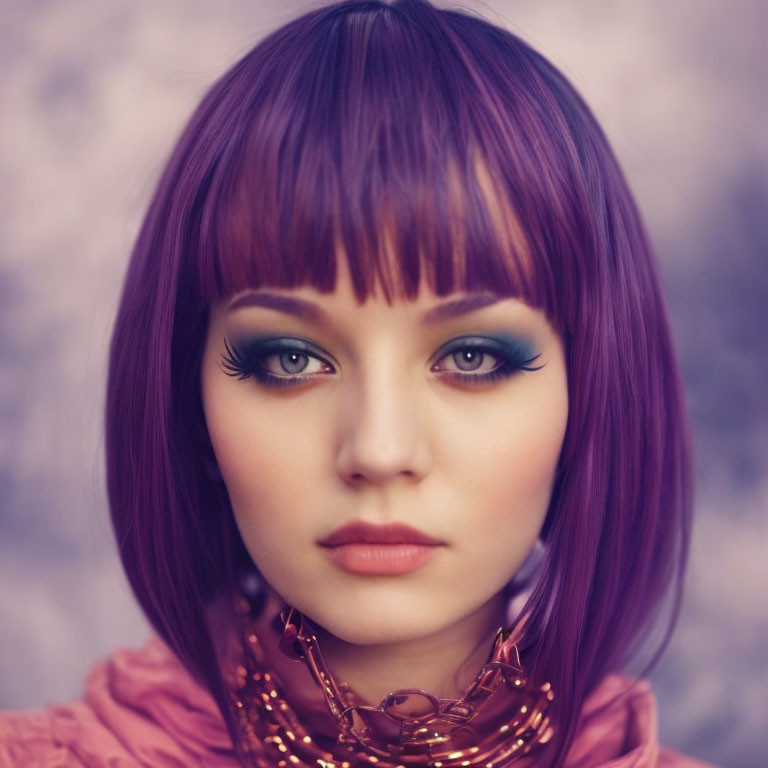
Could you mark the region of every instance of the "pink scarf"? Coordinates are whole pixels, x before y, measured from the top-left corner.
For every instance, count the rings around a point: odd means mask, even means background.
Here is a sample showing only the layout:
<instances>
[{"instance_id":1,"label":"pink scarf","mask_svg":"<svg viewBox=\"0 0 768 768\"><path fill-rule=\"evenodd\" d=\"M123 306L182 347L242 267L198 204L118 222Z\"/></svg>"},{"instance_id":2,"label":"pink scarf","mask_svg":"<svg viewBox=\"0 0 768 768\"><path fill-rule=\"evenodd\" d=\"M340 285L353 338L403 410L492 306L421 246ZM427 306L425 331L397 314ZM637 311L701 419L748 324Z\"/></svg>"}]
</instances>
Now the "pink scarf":
<instances>
[{"instance_id":1,"label":"pink scarf","mask_svg":"<svg viewBox=\"0 0 768 768\"><path fill-rule=\"evenodd\" d=\"M153 768L180 768L190 766L238 768L231 751L231 743L217 707L209 693L198 685L160 638L153 638L140 650L120 649L92 668L87 677L84 700L25 712L0 712L0 768L15 766L118 768L149 766ZM567 768L712 768L658 745L657 716L655 698L647 681L641 681L604 711L594 714L599 707L632 681L626 676L608 676L586 701L577 737L567 759Z\"/></svg>"}]
</instances>

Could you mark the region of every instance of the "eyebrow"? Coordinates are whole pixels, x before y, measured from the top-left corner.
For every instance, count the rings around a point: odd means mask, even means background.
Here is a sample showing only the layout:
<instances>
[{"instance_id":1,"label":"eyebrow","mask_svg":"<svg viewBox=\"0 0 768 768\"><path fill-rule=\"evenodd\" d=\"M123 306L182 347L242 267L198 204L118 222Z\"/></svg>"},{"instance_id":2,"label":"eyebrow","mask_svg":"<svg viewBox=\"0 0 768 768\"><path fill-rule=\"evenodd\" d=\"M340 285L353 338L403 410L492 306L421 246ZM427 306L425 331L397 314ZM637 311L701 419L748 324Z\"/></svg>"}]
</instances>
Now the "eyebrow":
<instances>
[{"instance_id":1,"label":"eyebrow","mask_svg":"<svg viewBox=\"0 0 768 768\"><path fill-rule=\"evenodd\" d=\"M227 313L243 307L260 306L294 315L305 321L316 324L329 324L328 316L318 305L308 300L272 293L259 291L247 293L233 300L227 308ZM423 312L419 321L424 325L432 325L496 303L500 300L499 296L486 292L473 294L457 299L451 300Z\"/></svg>"}]
</instances>

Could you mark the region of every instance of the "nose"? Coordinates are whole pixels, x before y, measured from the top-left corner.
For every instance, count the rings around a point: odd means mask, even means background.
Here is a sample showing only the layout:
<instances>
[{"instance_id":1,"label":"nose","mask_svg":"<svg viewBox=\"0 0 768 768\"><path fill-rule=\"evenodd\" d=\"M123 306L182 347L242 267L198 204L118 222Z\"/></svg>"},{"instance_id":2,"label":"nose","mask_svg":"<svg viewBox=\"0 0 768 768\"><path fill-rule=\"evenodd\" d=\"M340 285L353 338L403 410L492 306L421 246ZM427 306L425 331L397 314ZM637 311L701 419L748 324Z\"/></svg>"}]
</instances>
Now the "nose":
<instances>
[{"instance_id":1,"label":"nose","mask_svg":"<svg viewBox=\"0 0 768 768\"><path fill-rule=\"evenodd\" d=\"M413 482L417 481L428 473L431 463L431 458L425 426L424 409L417 392L417 387L412 385L395 363L388 365L381 360L356 376L354 382L350 381L350 391L345 392L339 424L341 431L336 460L337 472L347 482L353 484L370 483L380 485L401 476Z\"/></svg>"}]
</instances>

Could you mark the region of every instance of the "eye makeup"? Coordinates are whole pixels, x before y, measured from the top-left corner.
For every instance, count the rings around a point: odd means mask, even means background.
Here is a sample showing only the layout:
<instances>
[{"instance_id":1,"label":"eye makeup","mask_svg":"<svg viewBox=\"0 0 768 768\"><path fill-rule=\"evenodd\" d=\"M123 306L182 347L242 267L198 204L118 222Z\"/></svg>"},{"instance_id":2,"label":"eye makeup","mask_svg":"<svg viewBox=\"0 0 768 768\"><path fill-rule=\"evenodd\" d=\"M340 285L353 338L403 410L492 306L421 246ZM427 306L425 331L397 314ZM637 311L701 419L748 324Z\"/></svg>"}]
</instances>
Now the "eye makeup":
<instances>
[{"instance_id":1,"label":"eye makeup","mask_svg":"<svg viewBox=\"0 0 768 768\"><path fill-rule=\"evenodd\" d=\"M536 371L544 365L535 366L531 365L540 357L530 341L506 334L501 334L497 337L469 336L455 339L442 346L436 356L438 362L449 356L459 365L474 365L477 358L481 365L487 355L497 359L500 363L490 370L482 373L466 373L447 372L448 378L472 384L508 378L520 371ZM468 352L474 357L471 361L462 356ZM433 365L432 370L437 370Z\"/></svg>"},{"instance_id":2,"label":"eye makeup","mask_svg":"<svg viewBox=\"0 0 768 768\"><path fill-rule=\"evenodd\" d=\"M224 338L226 354L222 355L221 366L226 374L241 380L254 377L266 387L296 386L333 372L334 368L322 350L306 340L290 336L272 337L253 336L231 343ZM433 358L435 362L429 369L448 379L471 385L509 378L521 371L534 371L544 367L531 365L541 356L529 340L506 334L499 334L494 337L473 335L456 338L443 345ZM270 357L277 357L284 373L273 373L265 364ZM478 369L487 357L497 360L496 366L481 373L467 372ZM302 374L311 360L316 360L326 369L321 372ZM449 357L456 366L469 366L452 370L438 364ZM291 371L295 366L300 369Z\"/></svg>"},{"instance_id":3,"label":"eye makeup","mask_svg":"<svg viewBox=\"0 0 768 768\"><path fill-rule=\"evenodd\" d=\"M315 378L317 374L305 375L296 375L288 370L282 375L271 373L263 363L272 356L278 356L282 365L286 364L290 367L296 364L296 359L309 358L321 361L333 372L333 366L326 361L324 353L319 348L303 339L292 337L270 337L252 336L231 345L225 337L224 342L226 354L222 356L221 364L226 374L242 380L252 376L266 386L294 386Z\"/></svg>"}]
</instances>

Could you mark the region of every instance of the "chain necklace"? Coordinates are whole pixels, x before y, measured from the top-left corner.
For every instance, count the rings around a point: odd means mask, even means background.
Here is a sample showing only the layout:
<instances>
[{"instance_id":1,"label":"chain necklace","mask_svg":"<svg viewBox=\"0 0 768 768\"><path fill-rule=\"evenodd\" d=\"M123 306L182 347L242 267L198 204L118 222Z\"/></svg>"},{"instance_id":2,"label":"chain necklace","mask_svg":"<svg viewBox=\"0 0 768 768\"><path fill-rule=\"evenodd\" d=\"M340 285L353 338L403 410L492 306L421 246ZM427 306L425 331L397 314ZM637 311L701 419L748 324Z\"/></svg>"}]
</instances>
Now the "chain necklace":
<instances>
[{"instance_id":1,"label":"chain necklace","mask_svg":"<svg viewBox=\"0 0 768 768\"><path fill-rule=\"evenodd\" d=\"M284 629L279 648L290 657L305 662L323 694L328 709L336 724L336 738L308 729L283 696L267 664L254 627L248 601L237 602L237 611L243 622L243 654L235 676L235 705L248 757L255 768L285 768L309 766L316 768L419 768L429 766L440 768L500 768L513 764L536 745L550 741L554 730L545 709L555 696L549 683L529 688L509 629L498 629L487 661L461 699L440 699L423 690L405 689L392 692L376 707L356 703L350 687L336 682L324 662L311 624L300 612L287 606L281 613ZM491 714L488 726L478 730L478 714Z\"/></svg>"}]
</instances>

